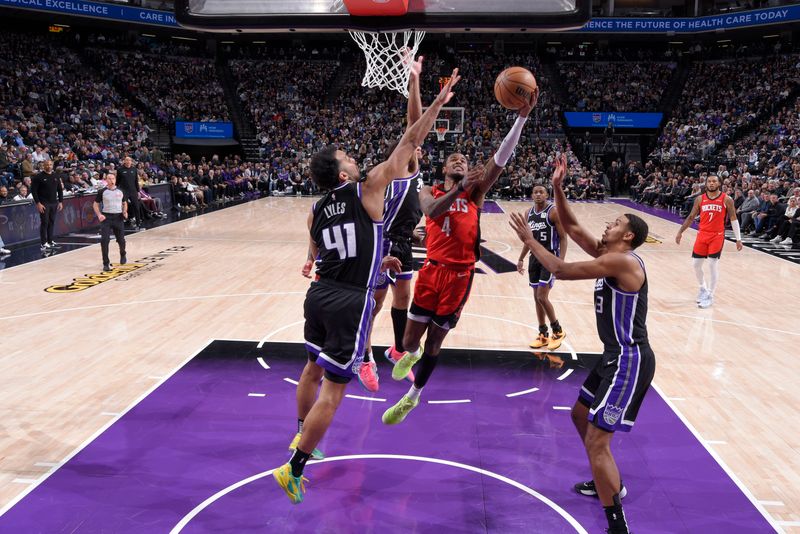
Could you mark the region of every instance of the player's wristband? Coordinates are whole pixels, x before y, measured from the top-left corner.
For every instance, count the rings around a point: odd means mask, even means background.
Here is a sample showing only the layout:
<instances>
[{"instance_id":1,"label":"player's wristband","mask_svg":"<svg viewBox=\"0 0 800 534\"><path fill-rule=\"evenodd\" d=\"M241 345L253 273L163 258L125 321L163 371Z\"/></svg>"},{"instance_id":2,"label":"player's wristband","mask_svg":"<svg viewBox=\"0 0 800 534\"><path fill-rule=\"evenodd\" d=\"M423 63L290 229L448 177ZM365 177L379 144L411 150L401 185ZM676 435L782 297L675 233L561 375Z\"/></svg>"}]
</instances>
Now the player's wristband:
<instances>
[{"instance_id":1,"label":"player's wristband","mask_svg":"<svg viewBox=\"0 0 800 534\"><path fill-rule=\"evenodd\" d=\"M494 160L497 165L501 167L504 167L513 153L519 140L523 126L527 120L527 117L518 116L518 117L514 124L501 144L494 156Z\"/></svg>"},{"instance_id":2,"label":"player's wristband","mask_svg":"<svg viewBox=\"0 0 800 534\"><path fill-rule=\"evenodd\" d=\"M732 229L736 240L737 241L742 241L740 227L738 220L735 220L731 222Z\"/></svg>"}]
</instances>

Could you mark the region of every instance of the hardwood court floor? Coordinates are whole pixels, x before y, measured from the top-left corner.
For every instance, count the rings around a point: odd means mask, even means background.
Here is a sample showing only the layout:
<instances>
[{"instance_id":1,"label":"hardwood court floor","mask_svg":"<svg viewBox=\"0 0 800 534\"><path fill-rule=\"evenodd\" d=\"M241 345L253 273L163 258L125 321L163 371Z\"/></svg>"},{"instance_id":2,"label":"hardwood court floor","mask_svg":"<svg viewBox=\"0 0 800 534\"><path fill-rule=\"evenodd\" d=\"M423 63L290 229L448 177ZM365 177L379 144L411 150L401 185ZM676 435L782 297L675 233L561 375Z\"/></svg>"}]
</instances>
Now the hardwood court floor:
<instances>
[{"instance_id":1,"label":"hardwood court floor","mask_svg":"<svg viewBox=\"0 0 800 534\"><path fill-rule=\"evenodd\" d=\"M128 257L137 269L79 291L51 293L44 288L67 285L89 273L100 273L100 247L92 246L0 272L3 301L0 323L3 333L0 358L2 429L0 444L0 506L5 505L47 473L212 339L263 339L294 341L302 340L302 301L308 282L298 274L306 252L305 218L311 199L268 198L128 236ZM800 335L795 304L800 301L799 266L748 248L739 253L727 242L721 265L721 280L714 309L699 311L694 302L696 287L689 256L695 233L689 229L680 248L673 242L676 224L644 214L658 243L642 246L650 281L650 339L659 360L655 383L774 519L790 532L800 521L800 435L796 430L800 410L794 402L800 368L796 354ZM445 343L450 347L521 348L535 335L535 314L526 278L515 273L497 274L484 267L488 274L478 276L460 325ZM599 351L591 299L593 281L558 283L552 295L570 347L583 352ZM482 230L488 248L515 263L520 249L503 214L484 214ZM625 210L613 204L578 204L573 207L586 224L600 235L604 223ZM376 344L391 340L391 320L384 312L376 323ZM572 262L587 256L570 243L567 259ZM505 209L523 210L526 203L501 203Z\"/></svg>"}]
</instances>

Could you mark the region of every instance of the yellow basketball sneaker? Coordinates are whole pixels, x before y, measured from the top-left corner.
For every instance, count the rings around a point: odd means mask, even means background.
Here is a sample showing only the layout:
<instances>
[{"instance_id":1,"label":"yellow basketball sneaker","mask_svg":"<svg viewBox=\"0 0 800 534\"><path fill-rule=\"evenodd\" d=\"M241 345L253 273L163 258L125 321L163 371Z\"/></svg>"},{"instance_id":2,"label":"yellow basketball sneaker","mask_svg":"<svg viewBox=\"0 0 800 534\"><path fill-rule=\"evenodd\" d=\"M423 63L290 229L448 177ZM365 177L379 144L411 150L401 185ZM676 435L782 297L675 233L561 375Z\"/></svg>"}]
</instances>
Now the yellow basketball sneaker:
<instances>
[{"instance_id":1,"label":"yellow basketball sneaker","mask_svg":"<svg viewBox=\"0 0 800 534\"><path fill-rule=\"evenodd\" d=\"M533 349L538 349L547 346L550 342L549 337L545 334L540 332L535 340L530 343L529 347Z\"/></svg>"},{"instance_id":2,"label":"yellow basketball sneaker","mask_svg":"<svg viewBox=\"0 0 800 534\"><path fill-rule=\"evenodd\" d=\"M298 432L290 444L289 449L290 451L294 452L297 448L302 434ZM312 459L317 460L321 460L325 458L324 454L319 449L315 448L311 455Z\"/></svg>"},{"instance_id":3,"label":"yellow basketball sneaker","mask_svg":"<svg viewBox=\"0 0 800 534\"><path fill-rule=\"evenodd\" d=\"M419 403L419 398L412 400L405 394L395 405L385 411L382 417L382 423L389 425L400 424L406 417Z\"/></svg>"},{"instance_id":4,"label":"yellow basketball sneaker","mask_svg":"<svg viewBox=\"0 0 800 534\"><path fill-rule=\"evenodd\" d=\"M305 492L304 482L309 480L303 476L297 477L293 476L291 466L288 462L273 471L273 476L277 483L285 492L293 504L298 504L303 501Z\"/></svg>"},{"instance_id":5,"label":"yellow basketball sneaker","mask_svg":"<svg viewBox=\"0 0 800 534\"><path fill-rule=\"evenodd\" d=\"M418 349L418 355L414 356L411 352L405 352L400 360L396 362L392 370L392 378L397 381L405 379L411 370L411 369L420 359L422 355L422 351Z\"/></svg>"},{"instance_id":6,"label":"yellow basketball sneaker","mask_svg":"<svg viewBox=\"0 0 800 534\"><path fill-rule=\"evenodd\" d=\"M566 337L566 334L564 330L562 330L557 333L555 331L550 338L550 341L546 348L550 351L557 350L561 345L563 341Z\"/></svg>"}]
</instances>

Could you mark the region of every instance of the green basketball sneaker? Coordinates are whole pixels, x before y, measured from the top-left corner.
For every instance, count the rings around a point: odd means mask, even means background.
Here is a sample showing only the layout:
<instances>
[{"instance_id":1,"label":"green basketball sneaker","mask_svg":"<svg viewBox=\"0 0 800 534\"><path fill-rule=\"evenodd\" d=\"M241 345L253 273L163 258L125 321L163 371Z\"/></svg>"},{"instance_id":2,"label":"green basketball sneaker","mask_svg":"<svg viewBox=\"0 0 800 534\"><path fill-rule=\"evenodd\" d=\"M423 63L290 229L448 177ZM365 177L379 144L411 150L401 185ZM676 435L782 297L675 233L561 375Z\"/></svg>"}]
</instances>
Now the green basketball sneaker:
<instances>
[{"instance_id":1,"label":"green basketball sneaker","mask_svg":"<svg viewBox=\"0 0 800 534\"><path fill-rule=\"evenodd\" d=\"M405 352L400 360L396 362L392 370L392 378L397 381L404 380L410 372L412 367L419 361L422 355L422 351L419 351L419 353L416 357L409 352Z\"/></svg>"},{"instance_id":2,"label":"green basketball sneaker","mask_svg":"<svg viewBox=\"0 0 800 534\"><path fill-rule=\"evenodd\" d=\"M391 425L398 424L402 422L410 412L413 409L419 404L419 399L412 400L405 394L395 405L385 411L382 417L382 421L384 424Z\"/></svg>"}]
</instances>

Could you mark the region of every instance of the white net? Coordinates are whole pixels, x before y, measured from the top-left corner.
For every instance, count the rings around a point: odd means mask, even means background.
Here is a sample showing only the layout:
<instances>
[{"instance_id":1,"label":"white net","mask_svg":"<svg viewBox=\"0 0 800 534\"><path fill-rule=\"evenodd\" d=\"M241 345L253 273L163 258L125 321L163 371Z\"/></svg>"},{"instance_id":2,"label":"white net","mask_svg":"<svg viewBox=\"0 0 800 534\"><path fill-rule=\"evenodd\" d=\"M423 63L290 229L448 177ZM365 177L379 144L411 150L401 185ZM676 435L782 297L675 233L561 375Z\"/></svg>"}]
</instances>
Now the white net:
<instances>
[{"instance_id":1,"label":"white net","mask_svg":"<svg viewBox=\"0 0 800 534\"><path fill-rule=\"evenodd\" d=\"M425 32L409 30L402 32L374 32L350 31L350 34L365 54L366 62L366 69L361 86L370 87L386 88L400 92L408 99L408 84L411 67Z\"/></svg>"}]
</instances>

